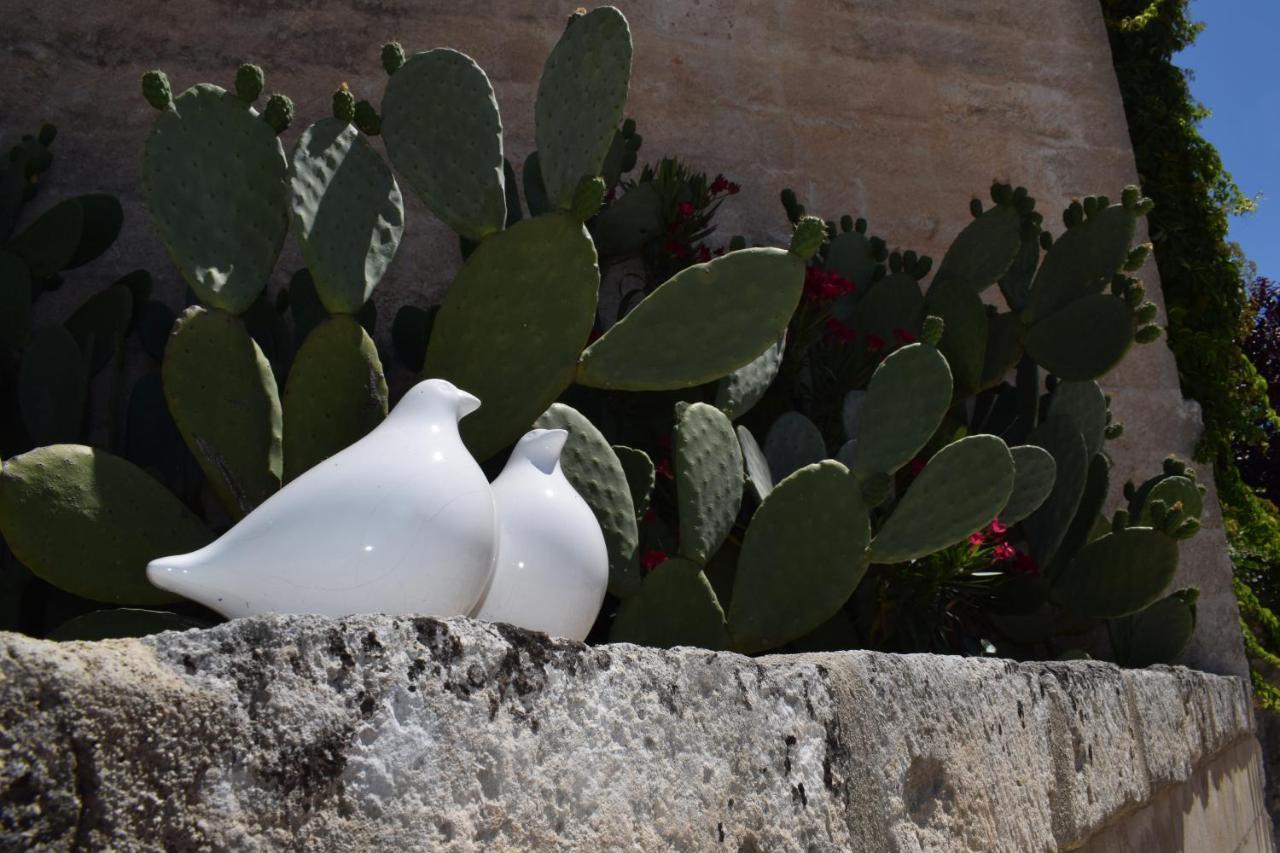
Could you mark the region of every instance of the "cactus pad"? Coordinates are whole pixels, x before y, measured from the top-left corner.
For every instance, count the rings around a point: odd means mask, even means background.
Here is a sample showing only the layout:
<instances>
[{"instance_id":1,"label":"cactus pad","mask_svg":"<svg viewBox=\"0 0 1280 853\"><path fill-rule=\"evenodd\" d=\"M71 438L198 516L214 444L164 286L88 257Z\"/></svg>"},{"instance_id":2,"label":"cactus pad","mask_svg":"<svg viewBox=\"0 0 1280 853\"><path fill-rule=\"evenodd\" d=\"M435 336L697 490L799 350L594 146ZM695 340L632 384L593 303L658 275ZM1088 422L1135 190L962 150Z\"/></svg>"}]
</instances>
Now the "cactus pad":
<instances>
[{"instance_id":1,"label":"cactus pad","mask_svg":"<svg viewBox=\"0 0 1280 853\"><path fill-rule=\"evenodd\" d=\"M914 344L898 349L882 362L871 378L862 412L862 426L854 452L854 469L861 478L874 473L891 474L911 460L930 439L951 405L952 375L945 359L933 346Z\"/></svg>"},{"instance_id":2,"label":"cactus pad","mask_svg":"<svg viewBox=\"0 0 1280 853\"><path fill-rule=\"evenodd\" d=\"M94 600L130 604L153 604L177 600L176 596L156 589L146 580L145 567L152 558L199 549L213 537L202 524L180 501L139 468L102 450L78 445L63 444L39 448L5 462L0 478L0 525L6 542L20 561L44 580L70 593Z\"/></svg>"},{"instance_id":3,"label":"cactus pad","mask_svg":"<svg viewBox=\"0 0 1280 853\"><path fill-rule=\"evenodd\" d=\"M1043 504L1052 491L1056 474L1056 464L1053 456L1042 448L1030 444L1009 448L1015 467L1015 475L1013 489L1008 500L998 516L1004 524L1011 526L1023 520Z\"/></svg>"},{"instance_id":4,"label":"cactus pad","mask_svg":"<svg viewBox=\"0 0 1280 853\"><path fill-rule=\"evenodd\" d=\"M1190 642L1195 628L1198 591L1195 587L1176 591L1132 615L1116 621L1112 626L1112 634L1116 641L1119 662L1128 667L1144 667L1155 664L1169 664L1179 657Z\"/></svg>"},{"instance_id":5,"label":"cactus pad","mask_svg":"<svg viewBox=\"0 0 1280 853\"><path fill-rule=\"evenodd\" d=\"M631 494L636 519L640 521L648 511L656 481L656 470L654 464L648 454L641 450L619 445L613 445L613 449L624 471Z\"/></svg>"},{"instance_id":6,"label":"cactus pad","mask_svg":"<svg viewBox=\"0 0 1280 853\"><path fill-rule=\"evenodd\" d=\"M1091 458L1102 450L1107 420L1108 407L1104 393L1095 381L1065 381L1059 383L1053 392L1049 409L1050 416L1062 416L1073 422L1085 441L1087 455Z\"/></svg>"},{"instance_id":7,"label":"cactus pad","mask_svg":"<svg viewBox=\"0 0 1280 853\"><path fill-rule=\"evenodd\" d=\"M1013 489L1015 477L1014 463L1009 449L999 437L974 434L944 447L932 457L898 503L871 543L870 554L872 562L890 564L919 558L959 542L991 522L1006 505Z\"/></svg>"},{"instance_id":8,"label":"cactus pad","mask_svg":"<svg viewBox=\"0 0 1280 853\"><path fill-rule=\"evenodd\" d=\"M674 557L658 565L646 578L639 593L621 604L610 633L610 642L621 642L658 647L693 646L715 650L723 649L728 645L723 611L712 587L698 564Z\"/></svg>"},{"instance_id":9,"label":"cactus pad","mask_svg":"<svg viewBox=\"0 0 1280 853\"><path fill-rule=\"evenodd\" d=\"M535 103L535 136L546 193L552 206L567 209L572 201L574 191L583 176L599 176L623 114L629 83L632 53L631 35L625 17L614 7L601 7L577 18L563 33L544 65Z\"/></svg>"},{"instance_id":10,"label":"cactus pad","mask_svg":"<svg viewBox=\"0 0 1280 853\"><path fill-rule=\"evenodd\" d=\"M170 109L160 113L146 144L143 166L143 183L149 211L169 254L199 299L211 306L236 314L246 311L266 285L288 229L288 165L275 132L238 97L215 86L200 83L179 95Z\"/></svg>"},{"instance_id":11,"label":"cactus pad","mask_svg":"<svg viewBox=\"0 0 1280 853\"><path fill-rule=\"evenodd\" d=\"M458 234L474 242L503 229L506 217L502 132L498 106L488 77L469 56L443 47L414 55L389 78L383 99L381 132L391 161L431 211Z\"/></svg>"},{"instance_id":12,"label":"cactus pad","mask_svg":"<svg viewBox=\"0 0 1280 853\"><path fill-rule=\"evenodd\" d=\"M733 371L717 383L715 403L731 420L740 418L762 398L775 378L781 365L785 349L785 334L749 363Z\"/></svg>"},{"instance_id":13,"label":"cactus pad","mask_svg":"<svg viewBox=\"0 0 1280 853\"><path fill-rule=\"evenodd\" d=\"M1030 433L1028 443L1042 448L1051 454L1056 464L1056 475L1052 491L1038 509L1025 519L1023 528L1031 544L1032 555L1040 565L1047 566L1058 550L1077 512L1086 483L1088 467L1090 461L1084 440L1074 422L1064 418L1050 417Z\"/></svg>"},{"instance_id":14,"label":"cactus pad","mask_svg":"<svg viewBox=\"0 0 1280 853\"><path fill-rule=\"evenodd\" d=\"M800 412L789 411L782 414L772 425L765 439L764 452L774 482L779 482L801 468L826 458L827 452L825 441L819 428L807 417Z\"/></svg>"},{"instance_id":15,"label":"cactus pad","mask_svg":"<svg viewBox=\"0 0 1280 853\"><path fill-rule=\"evenodd\" d=\"M779 338L795 309L803 287L804 263L788 252L770 247L735 251L706 263L685 268L656 289L583 353L576 381L588 386L625 390L666 390L684 388L715 380L752 361Z\"/></svg>"},{"instance_id":16,"label":"cactus pad","mask_svg":"<svg viewBox=\"0 0 1280 853\"><path fill-rule=\"evenodd\" d=\"M533 425L540 428L558 428L567 430L569 435L560 457L562 471L578 493L592 509L601 527L609 553L609 593L623 599L639 591L641 577L637 551L639 538L634 507L626 474L617 456L605 438L588 419L570 407L556 402Z\"/></svg>"},{"instance_id":17,"label":"cactus pad","mask_svg":"<svg viewBox=\"0 0 1280 853\"><path fill-rule=\"evenodd\" d=\"M32 280L27 265L16 256L0 250L0 347L18 351L27 343L31 329Z\"/></svg>"},{"instance_id":18,"label":"cactus pad","mask_svg":"<svg viewBox=\"0 0 1280 853\"><path fill-rule=\"evenodd\" d=\"M935 279L925 299L925 310L928 314L940 317L945 323L938 347L947 360L958 388L968 392L976 391L982 384L988 344L988 313L977 292L960 281L939 281ZM985 216L1000 208L992 208Z\"/></svg>"},{"instance_id":19,"label":"cactus pad","mask_svg":"<svg viewBox=\"0 0 1280 853\"><path fill-rule=\"evenodd\" d=\"M1148 527L1131 527L1099 537L1087 545L1053 578L1052 596L1055 601L1070 610L1092 618L1114 618L1133 613L1155 602L1173 579L1178 563L1177 541Z\"/></svg>"},{"instance_id":20,"label":"cactus pad","mask_svg":"<svg viewBox=\"0 0 1280 853\"><path fill-rule=\"evenodd\" d=\"M832 238L828 246L825 267L836 272L847 280L853 282L859 290L865 293L870 286L881 260L879 247L863 233L856 231L843 232Z\"/></svg>"},{"instance_id":21,"label":"cactus pad","mask_svg":"<svg viewBox=\"0 0 1280 853\"><path fill-rule=\"evenodd\" d=\"M94 641L106 639L140 637L167 631L181 631L209 626L204 623L169 612L134 608L117 608L93 611L71 619L48 634L46 639L60 642L69 641Z\"/></svg>"},{"instance_id":22,"label":"cactus pad","mask_svg":"<svg viewBox=\"0 0 1280 853\"><path fill-rule=\"evenodd\" d=\"M1109 294L1097 293L1075 300L1062 309L1029 327L1024 336L1025 349L1037 363L1064 380L1086 380L1100 377L1119 363L1133 342L1132 311L1122 300Z\"/></svg>"},{"instance_id":23,"label":"cactus pad","mask_svg":"<svg viewBox=\"0 0 1280 853\"><path fill-rule=\"evenodd\" d=\"M856 330L864 342L869 335L874 335L887 342L893 342L895 329L915 334L921 327L924 316L924 298L917 280L907 272L891 273L880 281L855 303L846 302L844 298L837 301L833 309L833 315Z\"/></svg>"},{"instance_id":24,"label":"cactus pad","mask_svg":"<svg viewBox=\"0 0 1280 853\"><path fill-rule=\"evenodd\" d=\"M61 201L46 211L11 240L5 249L22 258L34 279L45 279L61 271L82 266L105 252L118 237L123 221L123 211L118 198L107 194L93 193Z\"/></svg>"},{"instance_id":25,"label":"cactus pad","mask_svg":"<svg viewBox=\"0 0 1280 853\"><path fill-rule=\"evenodd\" d=\"M76 309L64 324L74 337L82 353L87 356L90 375L96 374L118 352L128 331L134 309L133 296L129 288L121 284L114 284L90 297Z\"/></svg>"},{"instance_id":26,"label":"cactus pad","mask_svg":"<svg viewBox=\"0 0 1280 853\"><path fill-rule=\"evenodd\" d=\"M283 433L284 481L289 481L362 438L384 419L388 410L388 391L381 364L375 345L363 328L350 316L338 316L325 321L313 330L299 348L290 370L283 399L284 428Z\"/></svg>"},{"instance_id":27,"label":"cactus pad","mask_svg":"<svg viewBox=\"0 0 1280 853\"><path fill-rule=\"evenodd\" d=\"M445 378L483 400L484 406L461 423L462 434L476 459L485 459L519 437L572 381L578 357L594 323L599 276L594 247L584 227L567 214L556 213L525 220L479 244L455 279L435 319L425 361L424 376ZM401 69L392 79L398 79L407 69Z\"/></svg>"},{"instance_id":28,"label":"cactus pad","mask_svg":"<svg viewBox=\"0 0 1280 853\"><path fill-rule=\"evenodd\" d=\"M1177 503L1182 505L1177 519L1168 519L1166 523L1172 526L1182 519L1189 518L1199 519L1203 508L1203 497L1198 485L1190 478L1175 475L1162 478L1148 491L1142 504L1140 517L1137 523L1144 525L1152 525L1152 506L1155 501L1161 501L1171 510Z\"/></svg>"},{"instance_id":29,"label":"cactus pad","mask_svg":"<svg viewBox=\"0 0 1280 853\"><path fill-rule=\"evenodd\" d=\"M301 248L319 296L328 313L356 313L369 298L397 252L404 226L404 212L400 189L385 162L354 126L336 119L324 119L305 129L292 156L290 209Z\"/></svg>"},{"instance_id":30,"label":"cactus pad","mask_svg":"<svg viewBox=\"0 0 1280 853\"><path fill-rule=\"evenodd\" d=\"M51 326L35 330L23 352L18 377L18 395L23 423L31 439L42 444L75 441L80 435L88 386L87 362L71 333L61 326Z\"/></svg>"},{"instance_id":31,"label":"cactus pad","mask_svg":"<svg viewBox=\"0 0 1280 853\"><path fill-rule=\"evenodd\" d=\"M744 537L728 615L729 629L735 650L749 653L774 648L809 633L834 615L854 591L867 568L866 549L871 530L857 482L842 464L827 460L801 469L778 484L755 513Z\"/></svg>"},{"instance_id":32,"label":"cactus pad","mask_svg":"<svg viewBox=\"0 0 1280 853\"><path fill-rule=\"evenodd\" d=\"M743 459L738 439L730 421L718 408L702 403L692 403L680 413L674 429L674 454L680 528L680 555L700 564L706 564L731 531L740 509L743 489Z\"/></svg>"},{"instance_id":33,"label":"cactus pad","mask_svg":"<svg viewBox=\"0 0 1280 853\"><path fill-rule=\"evenodd\" d=\"M1101 293L1113 276L1126 263L1139 214L1136 208L1122 204L1116 204L1101 210L1087 220L1068 228L1066 232L1056 239L1045 256L1032 285L1024 320L1032 324L1049 317L1080 298Z\"/></svg>"},{"instance_id":34,"label":"cactus pad","mask_svg":"<svg viewBox=\"0 0 1280 853\"><path fill-rule=\"evenodd\" d=\"M177 427L227 512L238 520L278 489L282 471L282 418L276 383L270 365L239 319L224 312L192 306L178 318L166 349L161 371L165 396Z\"/></svg>"},{"instance_id":35,"label":"cactus pad","mask_svg":"<svg viewBox=\"0 0 1280 853\"><path fill-rule=\"evenodd\" d=\"M1013 203L1004 203L993 206L971 221L956 237L942 259L933 281L934 286L945 283L960 285L975 295L981 293L1006 274L1017 255L1021 245L1022 216Z\"/></svg>"},{"instance_id":36,"label":"cactus pad","mask_svg":"<svg viewBox=\"0 0 1280 853\"><path fill-rule=\"evenodd\" d=\"M767 458L752 434L745 426L738 426L736 430L742 452L746 479L758 501L763 501L773 489L774 482Z\"/></svg>"}]
</instances>

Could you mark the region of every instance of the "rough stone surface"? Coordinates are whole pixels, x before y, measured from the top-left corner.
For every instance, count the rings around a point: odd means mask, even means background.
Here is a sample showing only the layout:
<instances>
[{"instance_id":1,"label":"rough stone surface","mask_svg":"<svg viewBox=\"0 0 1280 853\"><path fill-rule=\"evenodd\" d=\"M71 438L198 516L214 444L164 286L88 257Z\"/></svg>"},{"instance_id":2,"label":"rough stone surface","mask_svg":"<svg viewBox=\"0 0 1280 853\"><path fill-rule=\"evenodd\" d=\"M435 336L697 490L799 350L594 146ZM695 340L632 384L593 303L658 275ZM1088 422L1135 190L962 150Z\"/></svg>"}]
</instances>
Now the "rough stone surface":
<instances>
[{"instance_id":1,"label":"rough stone surface","mask_svg":"<svg viewBox=\"0 0 1280 853\"><path fill-rule=\"evenodd\" d=\"M860 652L756 659L692 649L661 651L623 645L588 647L484 622L366 616L334 621L317 617L263 617L139 640L57 644L0 634L0 847L58 849L637 849L1042 851L1093 845L1100 850L1269 850L1247 689L1242 681L1169 667L1133 672L1094 662L1019 664L1004 661ZM1134 846L1133 838L1175 838L1179 824L1209 845ZM1165 836L1125 830L1132 820L1145 820Z\"/></svg>"},{"instance_id":2,"label":"rough stone surface","mask_svg":"<svg viewBox=\"0 0 1280 853\"><path fill-rule=\"evenodd\" d=\"M891 244L939 256L968 218L968 199L985 194L993 177L1027 185L1053 229L1062 229L1057 213L1071 197L1100 192L1115 197L1138 178L1098 0L1027 3L1022 0L844 0L838 3L720 0L616 1L630 22L636 51L628 111L644 136L643 161L674 153L709 173L723 172L744 186L721 210L722 237L741 232L752 243L786 245L786 224L777 200L779 189L790 185L813 213L864 216ZM120 195L127 211L124 232L113 251L75 278L102 284L141 264L157 273L160 294L176 305L184 291L145 215L138 162L154 112L139 95L138 76L151 67L165 68L177 91L203 79L229 84L239 62L256 61L266 68L268 88L293 96L299 117L283 139L288 150L309 121L329 115L329 95L341 80L377 104L386 79L377 57L381 42L396 37L411 51L447 44L471 54L490 75L500 106L508 156L518 169L532 145L533 100L540 71L571 5L543 0L492 0L481 7L435 0L186 0L85 3L80 0L11 0L0 40L8 84L0 89L0 125L11 135L46 118L60 125L56 162L36 211L70 192L101 190ZM1124 477L1146 478L1171 451L1189 459L1200 431L1199 414L1182 402L1175 362L1163 340L1137 350L1105 383L1129 432L1116 447L1115 506ZM1216 492L1210 491L1203 533L1185 550L1178 584L1201 586L1199 629L1185 662L1221 673L1247 673ZM457 268L457 240L407 193L406 232L398 258L377 295L382 341L400 304L438 302ZM41 301L44 320L63 320L85 292L71 285ZM302 262L292 240L270 286L282 286ZM1149 294L1164 310L1153 262L1141 271ZM392 386L404 387L409 374L392 370Z\"/></svg>"}]
</instances>

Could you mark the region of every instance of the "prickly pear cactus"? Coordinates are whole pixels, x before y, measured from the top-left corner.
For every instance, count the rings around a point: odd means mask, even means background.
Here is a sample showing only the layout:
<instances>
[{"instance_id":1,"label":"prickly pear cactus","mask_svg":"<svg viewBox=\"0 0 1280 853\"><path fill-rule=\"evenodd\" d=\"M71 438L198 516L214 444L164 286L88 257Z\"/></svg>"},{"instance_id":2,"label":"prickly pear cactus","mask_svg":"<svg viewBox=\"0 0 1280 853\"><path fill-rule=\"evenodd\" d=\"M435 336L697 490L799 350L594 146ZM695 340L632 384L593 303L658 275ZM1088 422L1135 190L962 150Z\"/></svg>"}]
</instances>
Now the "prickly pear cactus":
<instances>
[{"instance_id":1,"label":"prickly pear cactus","mask_svg":"<svg viewBox=\"0 0 1280 853\"><path fill-rule=\"evenodd\" d=\"M1064 608L1094 618L1114 618L1134 613L1154 603L1172 581L1178 565L1177 541L1156 530L1142 527L1132 527L1107 534L1087 544L1053 577L1052 598Z\"/></svg>"},{"instance_id":2,"label":"prickly pear cactus","mask_svg":"<svg viewBox=\"0 0 1280 853\"><path fill-rule=\"evenodd\" d=\"M390 75L383 98L381 131L390 158L411 187L438 218L460 235L475 242L503 229L506 218L503 160L502 127L497 103L488 77L471 58L455 50L441 48L413 55Z\"/></svg>"},{"instance_id":3,"label":"prickly pear cactus","mask_svg":"<svg viewBox=\"0 0 1280 853\"><path fill-rule=\"evenodd\" d=\"M913 344L897 350L882 362L871 378L861 415L862 426L853 454L853 470L861 477L877 474L891 474L912 460L931 438L951 404L952 378L950 369L942 355L933 347L923 344Z\"/></svg>"},{"instance_id":4,"label":"prickly pear cactus","mask_svg":"<svg viewBox=\"0 0 1280 853\"><path fill-rule=\"evenodd\" d=\"M227 513L238 520L279 489L282 471L282 416L275 378L268 362L239 319L224 312L192 306L178 318L166 349L162 369L165 396L177 426Z\"/></svg>"},{"instance_id":5,"label":"prickly pear cactus","mask_svg":"<svg viewBox=\"0 0 1280 853\"><path fill-rule=\"evenodd\" d=\"M73 335L60 325L35 329L23 353L18 376L18 395L23 423L32 441L48 444L76 441L81 433L89 380L88 365Z\"/></svg>"},{"instance_id":6,"label":"prickly pear cactus","mask_svg":"<svg viewBox=\"0 0 1280 853\"><path fill-rule=\"evenodd\" d=\"M778 374L785 351L785 336L780 336L777 341L749 363L730 373L717 383L715 404L732 420L742 417L761 400Z\"/></svg>"},{"instance_id":7,"label":"prickly pear cactus","mask_svg":"<svg viewBox=\"0 0 1280 853\"><path fill-rule=\"evenodd\" d=\"M182 275L202 302L235 315L248 309L265 286L279 254L288 226L288 164L275 132L243 99L212 84L198 84L181 93L158 117L146 144L143 163L143 184L149 212L161 238Z\"/></svg>"},{"instance_id":8,"label":"prickly pear cactus","mask_svg":"<svg viewBox=\"0 0 1280 853\"><path fill-rule=\"evenodd\" d=\"M800 469L775 487L756 512L744 538L728 614L729 631L735 651L754 652L774 648L808 633L831 617L851 595L866 571L870 526L857 481L842 464L828 460Z\"/></svg>"},{"instance_id":9,"label":"prickly pear cactus","mask_svg":"<svg viewBox=\"0 0 1280 853\"><path fill-rule=\"evenodd\" d=\"M404 209L400 190L387 165L354 126L337 118L321 120L307 128L300 137L292 159L290 207L296 234L319 297L330 314L355 313L366 303L396 254L404 227Z\"/></svg>"},{"instance_id":10,"label":"prickly pear cactus","mask_svg":"<svg viewBox=\"0 0 1280 853\"><path fill-rule=\"evenodd\" d=\"M611 629L610 642L624 642L658 647L693 646L715 650L728 647L724 613L713 589L699 564L680 558L671 558L655 567L647 577L636 595L625 600L620 607Z\"/></svg>"},{"instance_id":11,"label":"prickly pear cactus","mask_svg":"<svg viewBox=\"0 0 1280 853\"><path fill-rule=\"evenodd\" d=\"M599 277L595 249L583 225L567 214L558 213L527 219L480 243L454 281L434 321L424 366L424 377L442 377L483 399L484 406L461 423L462 434L474 456L483 460L517 439L572 381L579 356L594 324Z\"/></svg>"},{"instance_id":12,"label":"prickly pear cactus","mask_svg":"<svg viewBox=\"0 0 1280 853\"><path fill-rule=\"evenodd\" d=\"M996 183L990 190L994 206L984 212L978 204L975 218L957 236L943 257L933 281L934 286L950 282L975 294L981 293L1006 274L1019 252L1027 218L1031 216L1035 203L1023 187L1013 188L1008 185Z\"/></svg>"},{"instance_id":13,"label":"prickly pear cactus","mask_svg":"<svg viewBox=\"0 0 1280 853\"><path fill-rule=\"evenodd\" d=\"M826 458L827 454L825 441L819 428L807 417L799 412L791 411L783 414L772 424L766 436L764 447L764 454L774 482L780 481L801 468Z\"/></svg>"},{"instance_id":14,"label":"prickly pear cactus","mask_svg":"<svg viewBox=\"0 0 1280 853\"><path fill-rule=\"evenodd\" d=\"M666 390L684 388L716 380L752 361L777 340L798 304L804 280L804 263L792 253L767 247L732 252L706 263L685 268L659 287L583 352L576 381L594 387L623 390Z\"/></svg>"},{"instance_id":15,"label":"prickly pear cactus","mask_svg":"<svg viewBox=\"0 0 1280 853\"><path fill-rule=\"evenodd\" d=\"M1014 463L1008 447L996 436L976 435L963 438L946 446L932 457L908 489L871 542L870 557L876 563L897 563L928 555L961 541L993 520L1007 503L1013 488L1015 477Z\"/></svg>"},{"instance_id":16,"label":"prickly pear cactus","mask_svg":"<svg viewBox=\"0 0 1280 853\"><path fill-rule=\"evenodd\" d=\"M350 316L336 316L322 323L311 332L298 350L290 370L283 399L283 479L287 482L362 438L384 419L388 410L388 391L377 349L365 330Z\"/></svg>"},{"instance_id":17,"label":"prickly pear cactus","mask_svg":"<svg viewBox=\"0 0 1280 853\"><path fill-rule=\"evenodd\" d=\"M694 562L704 565L728 536L738 515L743 491L743 460L732 424L720 410L703 403L694 403L684 408L677 420L674 433L675 474L680 524L680 554Z\"/></svg>"},{"instance_id":18,"label":"prickly pear cactus","mask_svg":"<svg viewBox=\"0 0 1280 853\"><path fill-rule=\"evenodd\" d=\"M556 402L533 423L535 427L565 429L570 434L560 457L562 471L576 490L593 510L605 538L610 560L609 593L624 599L639 592L641 578L638 553L639 537L634 506L626 473L609 443L590 421L571 407Z\"/></svg>"},{"instance_id":19,"label":"prickly pear cactus","mask_svg":"<svg viewBox=\"0 0 1280 853\"><path fill-rule=\"evenodd\" d=\"M570 209L575 189L583 176L599 176L622 117L628 91L632 53L631 35L625 17L614 7L602 7L573 18L545 63L539 84L535 106L535 137L546 194L552 207Z\"/></svg>"},{"instance_id":20,"label":"prickly pear cactus","mask_svg":"<svg viewBox=\"0 0 1280 853\"><path fill-rule=\"evenodd\" d=\"M746 481L759 502L763 501L773 489L774 480L768 460L752 433L744 426L738 426L736 430L743 457Z\"/></svg>"},{"instance_id":21,"label":"prickly pear cactus","mask_svg":"<svg viewBox=\"0 0 1280 853\"><path fill-rule=\"evenodd\" d=\"M213 536L185 506L150 476L129 462L98 449L72 443L42 447L6 461L0 476L0 530L15 556L36 574L58 588L92 600L126 604L151 605L177 600L175 596L152 587L145 577L146 564L156 557L189 552L205 545Z\"/></svg>"},{"instance_id":22,"label":"prickly pear cactus","mask_svg":"<svg viewBox=\"0 0 1280 853\"><path fill-rule=\"evenodd\" d=\"M1042 448L1032 445L1023 445L1009 448L1015 469L1013 488L1005 505L998 515L1001 522L1010 526L1022 521L1042 505L1052 492L1056 476L1056 463L1053 456Z\"/></svg>"}]
</instances>

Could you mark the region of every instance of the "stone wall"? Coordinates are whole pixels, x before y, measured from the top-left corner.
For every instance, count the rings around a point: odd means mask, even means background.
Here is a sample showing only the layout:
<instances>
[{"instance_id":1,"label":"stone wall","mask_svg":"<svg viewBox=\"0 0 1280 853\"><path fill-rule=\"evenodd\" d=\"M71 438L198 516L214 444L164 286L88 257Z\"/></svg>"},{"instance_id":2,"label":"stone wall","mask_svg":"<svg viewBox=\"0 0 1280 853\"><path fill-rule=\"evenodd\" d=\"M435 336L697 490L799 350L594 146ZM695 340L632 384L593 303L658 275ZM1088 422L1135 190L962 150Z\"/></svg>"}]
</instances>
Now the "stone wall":
<instances>
[{"instance_id":1,"label":"stone wall","mask_svg":"<svg viewBox=\"0 0 1280 853\"><path fill-rule=\"evenodd\" d=\"M672 0L660 3L619 2L632 24L636 59L629 108L645 138L643 157L678 154L708 172L722 171L745 186L723 209L724 237L741 232L753 241L780 243L785 237L777 191L792 185L812 212L864 215L891 244L938 254L968 218L967 201L997 177L1028 185L1052 222L1069 197L1098 191L1114 196L1137 177L1097 0L1027 3L1020 0L845 0L823 4L793 0ZM436 0L187 0L86 3L75 0L12 0L0 41L7 73L0 95L0 126L10 135L48 119L61 126L56 163L42 205L66 193L99 189L121 195L129 216L118 246L86 275L103 280L143 264L159 274L166 298L177 304L182 289L149 226L139 200L138 161L153 112L138 93L137 76L148 67L164 67L178 88L203 80L229 82L237 63L250 59L266 66L269 89L290 93L303 120L328 114L329 93L341 80L377 102L384 79L377 57L379 43L395 37L412 50L448 44L474 55L492 78L502 110L509 155L519 164L532 144L532 100L538 73L572 4L519 0L460 5ZM1182 401L1172 356L1162 342L1140 349L1106 381L1127 436L1114 446L1114 487L1154 472L1165 453L1190 454L1200 429L1198 411ZM1180 582L1200 585L1200 626L1186 662L1217 672L1246 672L1217 500L1209 500L1203 533L1184 547ZM405 245L378 297L384 337L399 304L438 300L456 267L456 240L411 199ZM46 302L46 317L60 320L73 306L72 287ZM291 246L271 286L281 285L301 261ZM1161 302L1153 264L1144 271L1151 297Z\"/></svg>"},{"instance_id":2,"label":"stone wall","mask_svg":"<svg viewBox=\"0 0 1280 853\"><path fill-rule=\"evenodd\" d=\"M1096 662L1029 664L969 658L860 652L755 659L694 649L654 650L625 645L590 647L480 622L367 616L334 621L317 617L263 617L139 640L56 644L0 633L0 849L456 850L533 849L979 851L1271 851L1248 690L1242 680L1173 668L1127 671Z\"/></svg>"}]
</instances>

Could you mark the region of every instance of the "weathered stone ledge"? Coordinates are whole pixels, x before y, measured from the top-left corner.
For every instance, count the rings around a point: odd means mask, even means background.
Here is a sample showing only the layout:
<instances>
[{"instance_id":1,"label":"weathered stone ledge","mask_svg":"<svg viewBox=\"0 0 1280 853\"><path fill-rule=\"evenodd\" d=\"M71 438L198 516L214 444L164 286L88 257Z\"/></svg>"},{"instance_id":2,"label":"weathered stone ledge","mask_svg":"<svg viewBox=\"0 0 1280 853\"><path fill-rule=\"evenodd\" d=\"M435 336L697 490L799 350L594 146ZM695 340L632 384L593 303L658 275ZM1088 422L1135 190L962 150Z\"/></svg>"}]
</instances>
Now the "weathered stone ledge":
<instances>
[{"instance_id":1,"label":"weathered stone ledge","mask_svg":"<svg viewBox=\"0 0 1280 853\"><path fill-rule=\"evenodd\" d=\"M691 649L659 651L623 645L591 648L482 622L368 616L337 620L314 617L264 617L139 640L57 644L0 634L0 846L101 849L739 849L978 850L1141 849L1133 844L1212 837L1215 849L1268 849L1249 696L1243 681L1176 668L1127 671L1092 662L1022 664L993 660L857 652L755 659Z\"/></svg>"}]
</instances>

